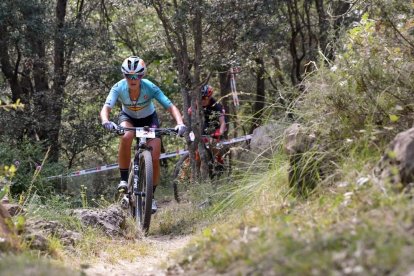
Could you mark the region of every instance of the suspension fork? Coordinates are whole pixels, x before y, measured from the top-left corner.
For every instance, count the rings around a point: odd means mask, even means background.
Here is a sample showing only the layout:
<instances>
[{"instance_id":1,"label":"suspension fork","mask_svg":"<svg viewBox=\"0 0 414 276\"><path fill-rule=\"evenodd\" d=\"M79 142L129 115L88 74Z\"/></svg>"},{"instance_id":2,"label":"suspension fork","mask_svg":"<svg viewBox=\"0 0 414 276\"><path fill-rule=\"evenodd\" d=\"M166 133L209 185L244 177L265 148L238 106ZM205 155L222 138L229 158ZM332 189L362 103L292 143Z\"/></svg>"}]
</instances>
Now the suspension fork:
<instances>
[{"instance_id":1,"label":"suspension fork","mask_svg":"<svg viewBox=\"0 0 414 276\"><path fill-rule=\"evenodd\" d=\"M134 174L133 175L133 191L134 195L141 195L139 190L138 189L139 173L139 166L141 147L141 143L140 139L136 138L136 147L135 154L133 162L133 170Z\"/></svg>"},{"instance_id":2,"label":"suspension fork","mask_svg":"<svg viewBox=\"0 0 414 276\"><path fill-rule=\"evenodd\" d=\"M138 190L139 173L139 165L141 156L141 152L145 149L146 149L146 138L137 138L135 155L133 163L134 178L133 179L133 191L134 195L138 195L144 197L145 197L145 192L142 192Z\"/></svg>"},{"instance_id":3,"label":"suspension fork","mask_svg":"<svg viewBox=\"0 0 414 276\"><path fill-rule=\"evenodd\" d=\"M135 153L135 155L133 163L133 173L134 171L133 178L133 191L134 195L138 195L139 193L138 187L139 169L139 151L138 149Z\"/></svg>"}]
</instances>

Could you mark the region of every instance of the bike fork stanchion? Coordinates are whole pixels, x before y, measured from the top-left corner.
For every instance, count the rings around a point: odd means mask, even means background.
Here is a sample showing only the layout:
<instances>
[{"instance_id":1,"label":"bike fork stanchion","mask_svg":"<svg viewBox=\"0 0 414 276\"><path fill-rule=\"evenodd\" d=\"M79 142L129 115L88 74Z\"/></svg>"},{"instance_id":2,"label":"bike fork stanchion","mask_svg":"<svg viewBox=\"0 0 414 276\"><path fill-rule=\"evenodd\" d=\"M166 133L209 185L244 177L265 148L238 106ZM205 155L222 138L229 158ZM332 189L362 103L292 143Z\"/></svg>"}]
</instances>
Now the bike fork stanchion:
<instances>
[{"instance_id":1,"label":"bike fork stanchion","mask_svg":"<svg viewBox=\"0 0 414 276\"><path fill-rule=\"evenodd\" d=\"M139 178L138 180L139 172L139 160L138 153L137 153L134 159L133 166L133 173L134 171L133 178L133 195L135 198L136 205L135 212L135 218L138 223L141 224L143 219L142 216L142 206L143 204L139 189L138 188L138 184Z\"/></svg>"}]
</instances>

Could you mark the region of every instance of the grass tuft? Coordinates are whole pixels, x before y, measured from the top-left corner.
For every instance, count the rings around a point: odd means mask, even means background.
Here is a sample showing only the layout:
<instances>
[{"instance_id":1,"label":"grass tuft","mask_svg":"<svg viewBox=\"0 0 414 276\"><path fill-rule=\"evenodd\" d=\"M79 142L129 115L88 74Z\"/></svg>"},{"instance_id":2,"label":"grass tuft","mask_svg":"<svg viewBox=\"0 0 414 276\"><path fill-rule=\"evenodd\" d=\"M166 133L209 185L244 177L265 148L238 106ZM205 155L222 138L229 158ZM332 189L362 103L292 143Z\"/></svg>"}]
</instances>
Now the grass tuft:
<instances>
[{"instance_id":1,"label":"grass tuft","mask_svg":"<svg viewBox=\"0 0 414 276\"><path fill-rule=\"evenodd\" d=\"M186 248L179 264L189 271L214 271L218 273L239 274L267 274L280 275L293 274L297 275L358 274L378 275L407 273L414 258L409 252L414 247L409 229L414 221L412 201L409 195L391 192L385 193L370 179L369 174L379 153L375 148L354 148L349 156L338 161L337 168L341 173L333 172L336 177L331 177L306 198L294 196L290 191L287 175L287 161L280 157L275 158L268 172L247 176L234 187L220 190L222 200L213 205L212 210L217 220L204 229L191 245Z\"/></svg>"}]
</instances>

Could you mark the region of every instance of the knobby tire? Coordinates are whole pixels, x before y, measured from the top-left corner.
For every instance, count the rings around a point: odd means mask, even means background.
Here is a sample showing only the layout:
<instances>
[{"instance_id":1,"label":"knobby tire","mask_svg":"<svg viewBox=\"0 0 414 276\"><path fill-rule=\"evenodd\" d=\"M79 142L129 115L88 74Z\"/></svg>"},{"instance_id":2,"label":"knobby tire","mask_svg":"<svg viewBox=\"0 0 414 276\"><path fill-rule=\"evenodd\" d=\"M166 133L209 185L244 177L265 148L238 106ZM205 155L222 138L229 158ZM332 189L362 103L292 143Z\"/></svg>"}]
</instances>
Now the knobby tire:
<instances>
[{"instance_id":1,"label":"knobby tire","mask_svg":"<svg viewBox=\"0 0 414 276\"><path fill-rule=\"evenodd\" d=\"M131 161L129 175L128 180L128 184L129 198L130 202L129 203L129 214L134 218L135 218L136 212L136 202L137 202L135 197L133 188L134 172L132 168L133 168L133 161Z\"/></svg>"},{"instance_id":2,"label":"knobby tire","mask_svg":"<svg viewBox=\"0 0 414 276\"><path fill-rule=\"evenodd\" d=\"M136 208L136 220L141 226L145 233L148 233L150 225L152 212L153 188L153 174L152 157L150 151L145 150L141 153L142 155L140 159L139 169L138 190L141 192L145 193L145 198L138 195L136 197L136 202L138 202L138 208Z\"/></svg>"}]
</instances>

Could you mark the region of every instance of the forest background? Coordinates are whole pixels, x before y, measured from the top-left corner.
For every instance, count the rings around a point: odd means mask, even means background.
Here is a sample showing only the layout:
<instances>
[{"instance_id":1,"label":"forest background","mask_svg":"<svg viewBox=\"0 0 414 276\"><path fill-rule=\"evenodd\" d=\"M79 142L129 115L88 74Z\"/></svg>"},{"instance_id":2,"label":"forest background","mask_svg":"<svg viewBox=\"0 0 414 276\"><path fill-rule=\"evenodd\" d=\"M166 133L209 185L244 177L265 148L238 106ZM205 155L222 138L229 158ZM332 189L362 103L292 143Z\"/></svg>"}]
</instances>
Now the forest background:
<instances>
[{"instance_id":1,"label":"forest background","mask_svg":"<svg viewBox=\"0 0 414 276\"><path fill-rule=\"evenodd\" d=\"M371 164L396 134L411 127L413 116L412 94L413 88L413 62L414 40L413 3L409 1L278 0L236 1L157 1L153 0L119 1L16 0L0 2L0 101L0 155L3 182L11 181L10 196L15 199L47 202L51 195L69 199L71 208L83 206L85 193L88 198L102 198L112 201L117 174L100 174L79 180L61 179L51 181L45 177L116 162L117 139L102 129L98 114L112 85L122 78L119 65L128 55L137 55L144 59L148 68L147 78L156 83L183 113L187 125L197 133L202 114L196 112L190 117L186 111L200 100L198 90L206 81L215 88L215 95L224 104L230 119L229 137L251 133L257 126L273 123L286 127L294 122L300 123L316 133L325 157L329 155L329 177L317 180L319 186L329 187L348 172L346 166L357 154L360 162ZM230 72L234 68L240 71L236 74L239 106L233 104L230 86ZM166 152L186 145L182 141L165 139ZM164 127L173 126L165 113L159 112ZM264 167L271 172L274 162ZM98 203L90 202L90 206L97 207Z\"/></svg>"}]
</instances>

